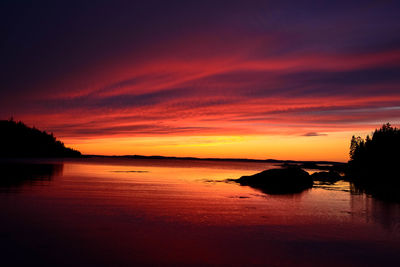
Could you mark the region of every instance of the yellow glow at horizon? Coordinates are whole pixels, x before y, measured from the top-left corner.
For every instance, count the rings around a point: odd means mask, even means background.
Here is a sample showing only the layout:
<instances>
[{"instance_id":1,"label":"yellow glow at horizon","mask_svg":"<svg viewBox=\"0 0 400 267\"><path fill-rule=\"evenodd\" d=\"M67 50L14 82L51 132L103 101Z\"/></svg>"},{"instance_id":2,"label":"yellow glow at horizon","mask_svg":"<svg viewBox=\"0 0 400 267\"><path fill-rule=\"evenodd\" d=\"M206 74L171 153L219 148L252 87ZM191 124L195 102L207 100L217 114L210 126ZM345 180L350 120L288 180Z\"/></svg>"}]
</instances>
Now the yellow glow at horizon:
<instances>
[{"instance_id":1,"label":"yellow glow at horizon","mask_svg":"<svg viewBox=\"0 0 400 267\"><path fill-rule=\"evenodd\" d=\"M94 139L65 139L66 145L73 147L79 150L84 154L113 155L154 155L188 157L209 157L232 158L275 159L290 160L327 160L344 162L348 160L348 156L350 140L354 132L334 132L324 136L316 136L310 137L289 135L283 136L261 135L231 136L165 136L143 137L114 137ZM365 133L358 133L361 135Z\"/></svg>"}]
</instances>

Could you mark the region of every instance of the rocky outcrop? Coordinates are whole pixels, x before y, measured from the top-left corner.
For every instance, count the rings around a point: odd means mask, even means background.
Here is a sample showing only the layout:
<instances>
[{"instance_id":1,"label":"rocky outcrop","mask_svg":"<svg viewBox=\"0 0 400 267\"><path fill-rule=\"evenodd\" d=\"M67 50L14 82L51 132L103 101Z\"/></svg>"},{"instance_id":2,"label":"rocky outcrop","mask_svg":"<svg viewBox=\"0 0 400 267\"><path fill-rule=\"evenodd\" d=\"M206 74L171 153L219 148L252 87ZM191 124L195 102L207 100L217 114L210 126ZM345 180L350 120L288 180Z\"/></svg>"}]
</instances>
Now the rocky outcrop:
<instances>
[{"instance_id":1,"label":"rocky outcrop","mask_svg":"<svg viewBox=\"0 0 400 267\"><path fill-rule=\"evenodd\" d=\"M259 189L266 193L271 194L285 194L298 193L313 186L313 180L309 174L305 171L300 168L296 167L287 167L289 168L277 169L272 169L268 170L249 176L243 176L235 181L243 185L251 186L251 187Z\"/></svg>"},{"instance_id":2,"label":"rocky outcrop","mask_svg":"<svg viewBox=\"0 0 400 267\"><path fill-rule=\"evenodd\" d=\"M320 181L330 183L334 183L342 179L342 178L339 173L335 171L331 171L327 172L321 171L323 172L316 172L311 175L312 179L315 181Z\"/></svg>"}]
</instances>

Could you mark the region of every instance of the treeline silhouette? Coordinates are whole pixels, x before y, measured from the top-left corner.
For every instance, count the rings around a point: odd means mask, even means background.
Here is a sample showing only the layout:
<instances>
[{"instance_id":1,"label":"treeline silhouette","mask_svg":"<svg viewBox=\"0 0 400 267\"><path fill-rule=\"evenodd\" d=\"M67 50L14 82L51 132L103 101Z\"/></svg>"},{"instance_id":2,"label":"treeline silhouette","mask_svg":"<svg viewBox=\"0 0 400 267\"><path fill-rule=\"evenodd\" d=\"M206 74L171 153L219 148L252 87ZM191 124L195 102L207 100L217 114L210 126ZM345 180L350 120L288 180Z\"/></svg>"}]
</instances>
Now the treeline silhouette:
<instances>
[{"instance_id":1,"label":"treeline silhouette","mask_svg":"<svg viewBox=\"0 0 400 267\"><path fill-rule=\"evenodd\" d=\"M82 155L79 151L65 147L63 143L55 138L52 133L48 135L45 131L41 131L35 128L30 128L21 122L17 122L12 119L8 120L0 120L0 143L1 147L0 152L0 157L78 157Z\"/></svg>"},{"instance_id":2,"label":"treeline silhouette","mask_svg":"<svg viewBox=\"0 0 400 267\"><path fill-rule=\"evenodd\" d=\"M400 177L399 173L400 153L400 129L393 127L388 123L383 125L380 129L377 129L373 132L372 137L368 136L364 139L360 137L352 137L350 148L350 159L348 163L348 175L351 182L360 190L377 197L385 199L400 201Z\"/></svg>"}]
</instances>

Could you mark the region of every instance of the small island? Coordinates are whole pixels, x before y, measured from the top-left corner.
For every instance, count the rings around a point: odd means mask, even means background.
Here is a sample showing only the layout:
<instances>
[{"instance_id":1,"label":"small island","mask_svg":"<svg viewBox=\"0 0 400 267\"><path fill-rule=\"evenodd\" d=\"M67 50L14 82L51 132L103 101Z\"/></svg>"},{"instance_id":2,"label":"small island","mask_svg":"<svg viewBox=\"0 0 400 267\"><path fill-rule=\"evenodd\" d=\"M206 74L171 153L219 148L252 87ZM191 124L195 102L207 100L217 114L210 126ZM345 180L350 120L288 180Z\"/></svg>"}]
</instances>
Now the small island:
<instances>
[{"instance_id":1,"label":"small island","mask_svg":"<svg viewBox=\"0 0 400 267\"><path fill-rule=\"evenodd\" d=\"M21 122L17 122L12 119L8 120L0 120L0 144L1 148L0 153L0 158L18 158L25 157L29 158L48 157L80 157L81 153L74 149L66 147L63 143L55 138L52 133L48 133L28 126Z\"/></svg>"}]
</instances>

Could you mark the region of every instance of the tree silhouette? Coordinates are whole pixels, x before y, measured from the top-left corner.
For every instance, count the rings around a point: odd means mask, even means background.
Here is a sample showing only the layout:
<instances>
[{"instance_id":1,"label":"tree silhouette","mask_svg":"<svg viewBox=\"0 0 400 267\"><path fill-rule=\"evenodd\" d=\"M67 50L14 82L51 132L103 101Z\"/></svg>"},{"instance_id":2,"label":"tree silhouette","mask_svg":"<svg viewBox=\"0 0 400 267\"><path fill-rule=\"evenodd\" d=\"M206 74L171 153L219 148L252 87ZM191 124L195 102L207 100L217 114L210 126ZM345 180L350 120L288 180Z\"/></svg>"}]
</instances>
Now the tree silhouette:
<instances>
[{"instance_id":1,"label":"tree silhouette","mask_svg":"<svg viewBox=\"0 0 400 267\"><path fill-rule=\"evenodd\" d=\"M364 139L360 137L352 136L350 147L350 160L348 164L348 174L354 184L368 193L384 198L388 198L400 200L400 179L397 167L400 161L400 129L393 127L388 123L383 125L380 129L377 129L373 132L372 137L368 136Z\"/></svg>"},{"instance_id":2,"label":"tree silhouette","mask_svg":"<svg viewBox=\"0 0 400 267\"><path fill-rule=\"evenodd\" d=\"M53 133L49 134L44 131L41 131L35 128L30 128L23 123L14 121L12 117L10 120L0 120L0 157L77 157L82 155L79 151L65 147L63 143L54 137Z\"/></svg>"}]
</instances>

